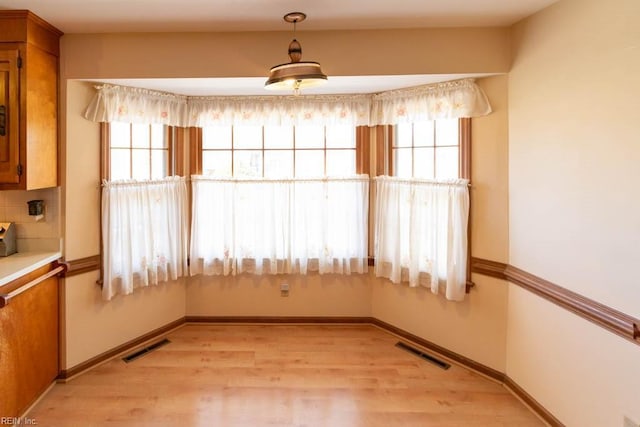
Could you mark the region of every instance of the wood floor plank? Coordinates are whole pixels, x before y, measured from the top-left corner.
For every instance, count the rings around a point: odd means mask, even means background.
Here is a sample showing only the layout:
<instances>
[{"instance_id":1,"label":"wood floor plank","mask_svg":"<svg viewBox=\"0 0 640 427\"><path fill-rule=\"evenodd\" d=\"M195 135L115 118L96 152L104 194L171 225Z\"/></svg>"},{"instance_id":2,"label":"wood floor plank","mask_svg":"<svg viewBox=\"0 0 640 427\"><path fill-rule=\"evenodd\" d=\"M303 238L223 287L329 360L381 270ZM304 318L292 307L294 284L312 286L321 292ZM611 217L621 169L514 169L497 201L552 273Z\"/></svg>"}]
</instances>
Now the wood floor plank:
<instances>
[{"instance_id":1,"label":"wood floor plank","mask_svg":"<svg viewBox=\"0 0 640 427\"><path fill-rule=\"evenodd\" d=\"M130 363L114 359L64 384L57 384L27 415L44 426L195 426L328 426L361 427L426 426L544 426L539 419L499 384L456 365L445 371L394 346L398 338L370 325L227 325L189 324L170 333L167 337L171 342Z\"/></svg>"}]
</instances>

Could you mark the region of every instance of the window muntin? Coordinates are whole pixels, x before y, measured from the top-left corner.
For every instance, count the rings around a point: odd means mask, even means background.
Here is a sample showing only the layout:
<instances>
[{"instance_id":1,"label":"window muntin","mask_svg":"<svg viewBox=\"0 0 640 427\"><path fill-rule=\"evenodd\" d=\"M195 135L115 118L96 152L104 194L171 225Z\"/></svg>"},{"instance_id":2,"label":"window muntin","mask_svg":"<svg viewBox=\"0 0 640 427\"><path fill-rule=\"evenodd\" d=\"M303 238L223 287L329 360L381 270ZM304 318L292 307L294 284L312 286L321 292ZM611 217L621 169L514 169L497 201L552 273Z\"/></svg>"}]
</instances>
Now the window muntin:
<instances>
[{"instance_id":1,"label":"window muntin","mask_svg":"<svg viewBox=\"0 0 640 427\"><path fill-rule=\"evenodd\" d=\"M241 126L210 126L202 129L202 173L206 175L223 176L278 178L337 176L352 175L356 173L356 135L355 128L350 126Z\"/></svg>"},{"instance_id":2,"label":"window muntin","mask_svg":"<svg viewBox=\"0 0 640 427\"><path fill-rule=\"evenodd\" d=\"M460 133L459 119L438 119L440 120L411 123L402 123L397 125L391 148L391 152L393 175L408 178L439 179L451 179L460 178Z\"/></svg>"},{"instance_id":3,"label":"window muntin","mask_svg":"<svg viewBox=\"0 0 640 427\"><path fill-rule=\"evenodd\" d=\"M110 122L109 126L108 151L109 156L108 179L112 180L131 179L143 180L158 179L171 175L171 141L168 127L160 124L135 124L119 122Z\"/></svg>"}]
</instances>

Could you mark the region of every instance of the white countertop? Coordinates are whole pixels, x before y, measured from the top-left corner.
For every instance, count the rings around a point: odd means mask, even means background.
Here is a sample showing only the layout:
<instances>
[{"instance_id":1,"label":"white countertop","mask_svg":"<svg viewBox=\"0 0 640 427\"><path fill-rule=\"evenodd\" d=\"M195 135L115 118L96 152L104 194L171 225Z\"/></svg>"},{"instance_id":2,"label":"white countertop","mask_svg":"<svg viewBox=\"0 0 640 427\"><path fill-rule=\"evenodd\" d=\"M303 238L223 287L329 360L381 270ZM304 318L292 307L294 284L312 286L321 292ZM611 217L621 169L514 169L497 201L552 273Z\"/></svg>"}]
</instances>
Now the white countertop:
<instances>
[{"instance_id":1,"label":"white countertop","mask_svg":"<svg viewBox=\"0 0 640 427\"><path fill-rule=\"evenodd\" d=\"M19 252L7 257L0 257L0 287L12 281L54 261L61 258L61 252L55 252L51 251L45 252Z\"/></svg>"}]
</instances>

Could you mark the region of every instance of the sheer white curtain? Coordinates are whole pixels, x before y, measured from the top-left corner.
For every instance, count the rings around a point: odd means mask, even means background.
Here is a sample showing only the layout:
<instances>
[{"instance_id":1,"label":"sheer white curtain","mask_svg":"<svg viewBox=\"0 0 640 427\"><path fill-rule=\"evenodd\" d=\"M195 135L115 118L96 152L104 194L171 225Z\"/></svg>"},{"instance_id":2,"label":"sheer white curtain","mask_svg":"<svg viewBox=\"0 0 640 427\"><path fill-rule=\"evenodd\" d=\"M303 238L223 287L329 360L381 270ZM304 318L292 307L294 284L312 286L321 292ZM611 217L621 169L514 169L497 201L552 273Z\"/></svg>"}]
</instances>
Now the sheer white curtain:
<instances>
[{"instance_id":1,"label":"sheer white curtain","mask_svg":"<svg viewBox=\"0 0 640 427\"><path fill-rule=\"evenodd\" d=\"M443 288L447 299L459 301L464 299L466 287L467 245L467 228L469 209L468 180L461 180L442 182L419 180L407 180L390 177L377 177L376 183L375 230L375 276L389 278L393 283L408 282L410 286L427 286L435 293L439 293Z\"/></svg>"},{"instance_id":2,"label":"sheer white curtain","mask_svg":"<svg viewBox=\"0 0 640 427\"><path fill-rule=\"evenodd\" d=\"M191 274L233 275L245 272L258 274L305 273L309 271L346 274L367 272L368 189L369 177L276 180L219 178L192 176L193 202L191 240Z\"/></svg>"},{"instance_id":3,"label":"sheer white curtain","mask_svg":"<svg viewBox=\"0 0 640 427\"><path fill-rule=\"evenodd\" d=\"M103 298L108 300L119 294L131 294L136 287L154 285L160 282L176 279L187 274L187 241L188 229L186 189L185 177L169 177L164 179L152 181L125 181L105 182L102 195L103 269Z\"/></svg>"}]
</instances>

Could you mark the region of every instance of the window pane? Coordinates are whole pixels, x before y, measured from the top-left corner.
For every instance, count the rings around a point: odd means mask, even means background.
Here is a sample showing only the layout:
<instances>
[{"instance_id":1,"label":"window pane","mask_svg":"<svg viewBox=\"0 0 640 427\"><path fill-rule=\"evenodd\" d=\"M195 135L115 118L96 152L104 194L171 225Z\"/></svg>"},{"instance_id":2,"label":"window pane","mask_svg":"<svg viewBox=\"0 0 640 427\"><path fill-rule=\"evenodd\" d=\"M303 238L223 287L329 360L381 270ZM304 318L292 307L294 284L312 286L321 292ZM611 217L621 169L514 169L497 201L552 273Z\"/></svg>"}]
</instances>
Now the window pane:
<instances>
[{"instance_id":1,"label":"window pane","mask_svg":"<svg viewBox=\"0 0 640 427\"><path fill-rule=\"evenodd\" d=\"M132 147L139 148L150 148L150 126L146 124L132 124Z\"/></svg>"},{"instance_id":2,"label":"window pane","mask_svg":"<svg viewBox=\"0 0 640 427\"><path fill-rule=\"evenodd\" d=\"M132 149L132 178L139 180L150 179L151 174L150 167L150 150L146 150Z\"/></svg>"},{"instance_id":3,"label":"window pane","mask_svg":"<svg viewBox=\"0 0 640 427\"><path fill-rule=\"evenodd\" d=\"M454 179L459 177L459 168L458 147L443 147L436 149L436 179Z\"/></svg>"},{"instance_id":4,"label":"window pane","mask_svg":"<svg viewBox=\"0 0 640 427\"><path fill-rule=\"evenodd\" d=\"M231 151L223 150L215 151L203 151L203 166L202 164L203 174L207 174L219 176L232 176L232 158Z\"/></svg>"},{"instance_id":5,"label":"window pane","mask_svg":"<svg viewBox=\"0 0 640 427\"><path fill-rule=\"evenodd\" d=\"M209 126L202 129L202 145L203 149L231 149L231 138L232 130L231 126Z\"/></svg>"},{"instance_id":6,"label":"window pane","mask_svg":"<svg viewBox=\"0 0 640 427\"><path fill-rule=\"evenodd\" d=\"M131 136L130 129L130 124L126 123L116 122L110 122L110 147L117 148L115 147L126 148L130 147Z\"/></svg>"},{"instance_id":7,"label":"window pane","mask_svg":"<svg viewBox=\"0 0 640 427\"><path fill-rule=\"evenodd\" d=\"M233 156L234 166L234 176L243 177L262 177L262 151L256 150L243 150L241 151L235 151Z\"/></svg>"},{"instance_id":8,"label":"window pane","mask_svg":"<svg viewBox=\"0 0 640 427\"><path fill-rule=\"evenodd\" d=\"M262 148L262 126L257 125L253 126L249 125L245 125L241 126L233 126L233 144L234 148L239 149Z\"/></svg>"},{"instance_id":9,"label":"window pane","mask_svg":"<svg viewBox=\"0 0 640 427\"><path fill-rule=\"evenodd\" d=\"M326 176L343 176L355 174L355 150L327 150L326 155Z\"/></svg>"},{"instance_id":10,"label":"window pane","mask_svg":"<svg viewBox=\"0 0 640 427\"><path fill-rule=\"evenodd\" d=\"M355 148L356 144L355 131L355 127L347 125L341 126L326 126L326 148Z\"/></svg>"},{"instance_id":11,"label":"window pane","mask_svg":"<svg viewBox=\"0 0 640 427\"><path fill-rule=\"evenodd\" d=\"M293 126L264 126L264 148L267 149L281 148L286 149L293 149Z\"/></svg>"},{"instance_id":12,"label":"window pane","mask_svg":"<svg viewBox=\"0 0 640 427\"><path fill-rule=\"evenodd\" d=\"M456 146L459 144L458 133L458 119L442 119L437 121L436 126L436 145L441 146L445 145L452 146Z\"/></svg>"},{"instance_id":13,"label":"window pane","mask_svg":"<svg viewBox=\"0 0 640 427\"><path fill-rule=\"evenodd\" d=\"M324 126L296 126L295 129L295 148L324 148Z\"/></svg>"},{"instance_id":14,"label":"window pane","mask_svg":"<svg viewBox=\"0 0 640 427\"><path fill-rule=\"evenodd\" d=\"M168 156L168 150L152 150L151 155L152 164L151 167L151 179L158 179L166 177L168 174L167 168Z\"/></svg>"},{"instance_id":15,"label":"window pane","mask_svg":"<svg viewBox=\"0 0 640 427\"><path fill-rule=\"evenodd\" d=\"M168 142L165 133L165 126L160 124L152 124L151 127L151 148L168 148Z\"/></svg>"},{"instance_id":16,"label":"window pane","mask_svg":"<svg viewBox=\"0 0 640 427\"><path fill-rule=\"evenodd\" d=\"M294 154L293 150L280 150L276 151L264 151L264 176L268 178L276 178L293 177L293 170Z\"/></svg>"},{"instance_id":17,"label":"window pane","mask_svg":"<svg viewBox=\"0 0 640 427\"><path fill-rule=\"evenodd\" d=\"M434 146L434 121L427 121L425 122L419 122L414 124L414 146Z\"/></svg>"},{"instance_id":18,"label":"window pane","mask_svg":"<svg viewBox=\"0 0 640 427\"><path fill-rule=\"evenodd\" d=\"M320 177L324 175L324 150L302 150L295 152L295 173L296 177Z\"/></svg>"},{"instance_id":19,"label":"window pane","mask_svg":"<svg viewBox=\"0 0 640 427\"><path fill-rule=\"evenodd\" d=\"M434 179L434 148L414 148L414 177L419 178Z\"/></svg>"},{"instance_id":20,"label":"window pane","mask_svg":"<svg viewBox=\"0 0 640 427\"><path fill-rule=\"evenodd\" d=\"M393 150L394 164L394 175L400 177L408 178L412 177L412 150L409 148L399 148Z\"/></svg>"},{"instance_id":21,"label":"window pane","mask_svg":"<svg viewBox=\"0 0 640 427\"><path fill-rule=\"evenodd\" d=\"M130 153L129 149L119 149L115 148L110 150L110 180L130 179Z\"/></svg>"},{"instance_id":22,"label":"window pane","mask_svg":"<svg viewBox=\"0 0 640 427\"><path fill-rule=\"evenodd\" d=\"M412 144L412 125L409 123L401 123L396 126L396 137L394 143L394 147L410 147Z\"/></svg>"}]
</instances>

